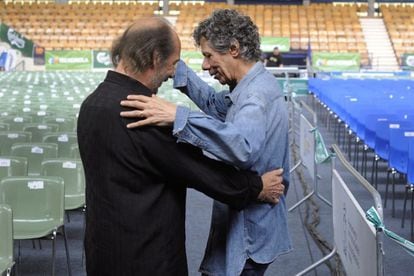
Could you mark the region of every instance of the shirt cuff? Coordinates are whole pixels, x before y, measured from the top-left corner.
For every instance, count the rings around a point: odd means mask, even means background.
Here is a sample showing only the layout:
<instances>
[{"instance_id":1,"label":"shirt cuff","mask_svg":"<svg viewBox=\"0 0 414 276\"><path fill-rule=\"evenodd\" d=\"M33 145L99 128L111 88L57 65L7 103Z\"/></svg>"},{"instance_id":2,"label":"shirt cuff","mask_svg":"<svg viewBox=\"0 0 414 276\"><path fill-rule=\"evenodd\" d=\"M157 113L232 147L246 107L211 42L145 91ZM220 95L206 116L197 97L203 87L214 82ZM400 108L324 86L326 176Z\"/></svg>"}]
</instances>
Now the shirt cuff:
<instances>
[{"instance_id":1,"label":"shirt cuff","mask_svg":"<svg viewBox=\"0 0 414 276\"><path fill-rule=\"evenodd\" d=\"M191 110L187 107L181 106L177 106L176 115L173 128L173 135L177 137L178 137L181 131L183 131L184 128L187 123L190 111Z\"/></svg>"},{"instance_id":2,"label":"shirt cuff","mask_svg":"<svg viewBox=\"0 0 414 276\"><path fill-rule=\"evenodd\" d=\"M175 73L173 80L173 88L178 88L187 86L187 79L188 79L187 75L188 75L187 71L187 67L183 60L179 60L181 61L178 61Z\"/></svg>"}]
</instances>

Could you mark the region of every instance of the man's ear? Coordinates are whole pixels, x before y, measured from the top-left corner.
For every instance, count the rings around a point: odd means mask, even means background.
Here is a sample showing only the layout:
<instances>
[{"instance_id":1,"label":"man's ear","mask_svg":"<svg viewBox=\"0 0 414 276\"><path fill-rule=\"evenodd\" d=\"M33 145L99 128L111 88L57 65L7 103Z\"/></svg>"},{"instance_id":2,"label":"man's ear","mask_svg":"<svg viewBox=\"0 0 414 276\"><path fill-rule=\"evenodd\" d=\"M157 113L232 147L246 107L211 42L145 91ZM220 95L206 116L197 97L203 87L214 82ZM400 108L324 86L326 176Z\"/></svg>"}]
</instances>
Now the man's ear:
<instances>
[{"instance_id":1,"label":"man's ear","mask_svg":"<svg viewBox=\"0 0 414 276\"><path fill-rule=\"evenodd\" d=\"M159 67L162 63L161 57L159 53L156 51L154 51L153 54L153 67L155 68Z\"/></svg>"},{"instance_id":2,"label":"man's ear","mask_svg":"<svg viewBox=\"0 0 414 276\"><path fill-rule=\"evenodd\" d=\"M229 50L230 55L234 57L238 57L240 53L240 45L238 41L237 40L233 40L231 43Z\"/></svg>"}]
</instances>

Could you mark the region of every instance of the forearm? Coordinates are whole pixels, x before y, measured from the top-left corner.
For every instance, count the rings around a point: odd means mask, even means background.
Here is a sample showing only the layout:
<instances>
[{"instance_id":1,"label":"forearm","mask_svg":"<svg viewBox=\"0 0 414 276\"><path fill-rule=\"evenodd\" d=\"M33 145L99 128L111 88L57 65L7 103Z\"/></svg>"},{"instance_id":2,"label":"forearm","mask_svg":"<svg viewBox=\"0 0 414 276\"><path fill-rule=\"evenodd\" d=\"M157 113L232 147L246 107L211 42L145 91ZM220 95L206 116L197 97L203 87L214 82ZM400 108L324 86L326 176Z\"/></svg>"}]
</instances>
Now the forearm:
<instances>
[{"instance_id":1,"label":"forearm","mask_svg":"<svg viewBox=\"0 0 414 276\"><path fill-rule=\"evenodd\" d=\"M211 159L204 156L200 150L190 145L181 143L176 144L175 139L168 134L168 130L164 129L149 128L145 135L154 142L147 145L146 152L151 159L151 163L156 164L158 169L162 171L168 179L174 179L173 183L181 183L198 190L213 198L229 205L236 209L240 209L249 204L252 200L256 200L263 186L262 182L259 176L251 172L239 171L232 167ZM156 154L156 148L163 148L163 155ZM163 136L160 132L165 132Z\"/></svg>"},{"instance_id":2,"label":"forearm","mask_svg":"<svg viewBox=\"0 0 414 276\"><path fill-rule=\"evenodd\" d=\"M223 92L217 93L213 87L203 80L194 72L189 68L183 62L179 62L173 84L174 88L178 89L182 92L188 95L193 102L204 112L209 115L219 119L224 120L228 107L228 103L224 96L228 93L227 91Z\"/></svg>"}]
</instances>

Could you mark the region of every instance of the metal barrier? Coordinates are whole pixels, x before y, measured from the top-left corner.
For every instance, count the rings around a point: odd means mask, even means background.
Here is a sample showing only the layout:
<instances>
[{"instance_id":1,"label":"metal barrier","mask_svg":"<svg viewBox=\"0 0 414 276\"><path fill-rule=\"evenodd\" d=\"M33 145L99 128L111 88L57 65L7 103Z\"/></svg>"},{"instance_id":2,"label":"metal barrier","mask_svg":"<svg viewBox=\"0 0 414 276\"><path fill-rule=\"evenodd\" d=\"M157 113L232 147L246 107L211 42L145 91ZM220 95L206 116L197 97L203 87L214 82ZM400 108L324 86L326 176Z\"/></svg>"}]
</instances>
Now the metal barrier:
<instances>
[{"instance_id":1,"label":"metal barrier","mask_svg":"<svg viewBox=\"0 0 414 276\"><path fill-rule=\"evenodd\" d=\"M304 275L330 259L336 254L338 254L348 275L376 275L380 276L384 275L383 262L383 235L381 229L375 229L369 221L365 217L365 213L356 200L339 173L336 169L335 158L332 158L332 194L334 246L332 251L321 259L297 274L298 275ZM380 194L375 190L369 182L358 173L346 159L337 145L333 145L332 149L335 155L346 169L350 173L358 180L359 184L363 186L371 195L374 201L375 209L382 220L383 217L383 211Z\"/></svg>"},{"instance_id":2,"label":"metal barrier","mask_svg":"<svg viewBox=\"0 0 414 276\"><path fill-rule=\"evenodd\" d=\"M317 117L315 112L305 103L301 100L298 105L295 100L292 100L292 123L291 121L293 136L293 143L295 143L295 115L297 111L299 115L299 142L300 158L297 164L296 164L291 168L290 173L294 172L301 164L308 169L313 181L313 190L287 210L291 212L314 194L329 206L333 205L319 193L318 182L318 173L317 164L315 156L317 142L315 133L317 124ZM302 110L306 110L312 118L312 124L304 115Z\"/></svg>"}]
</instances>

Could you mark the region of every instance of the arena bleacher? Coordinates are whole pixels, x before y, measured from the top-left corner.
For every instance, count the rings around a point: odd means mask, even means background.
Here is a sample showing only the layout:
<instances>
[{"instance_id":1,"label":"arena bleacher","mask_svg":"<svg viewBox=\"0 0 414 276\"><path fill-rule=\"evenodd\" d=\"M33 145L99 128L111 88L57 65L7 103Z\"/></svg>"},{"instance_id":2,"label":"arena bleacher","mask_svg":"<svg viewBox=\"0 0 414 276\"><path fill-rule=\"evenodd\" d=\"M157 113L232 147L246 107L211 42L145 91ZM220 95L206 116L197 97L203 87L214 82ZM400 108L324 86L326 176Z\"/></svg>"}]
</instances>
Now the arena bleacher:
<instances>
[{"instance_id":1,"label":"arena bleacher","mask_svg":"<svg viewBox=\"0 0 414 276\"><path fill-rule=\"evenodd\" d=\"M371 6L367 2L351 1L134 1L108 0L98 1L0 0L0 275L11 269L12 275L48 275L54 261L54 275L66 275L70 269L72 275L85 275L83 243L84 219L84 182L76 135L77 115L82 102L104 78L107 70L112 68L109 52L112 43L135 19L152 16L163 16L171 22L181 39L182 58L218 91L222 86L200 70L202 58L191 37L194 27L216 9L231 8L250 16L258 27L263 43L263 52L269 52L276 44L283 47L284 67L269 68L281 85L289 107L291 130L291 182L286 204L292 207L288 215L294 249L292 253L281 256L268 268L266 276L289 275L411 275L414 251L414 69L414 6L413 2L377 1ZM187 248L189 275L199 275L198 267L202 259L210 224L212 199L189 189L187 201ZM11 208L3 202L2 193L8 187L21 185L20 180L34 189L54 181L61 185L62 202L57 202L47 193L36 199L24 194L25 204ZM40 234L26 232L22 223L32 210L42 210L44 218L36 217L37 221L50 221L53 229L58 229L53 245ZM382 221L375 226L368 219L359 217L355 227L347 201L338 206L334 185L348 186L339 195L352 195L357 211L364 215L373 205ZM197 109L196 105L174 88L169 80L159 89L158 96L175 103ZM364 236L359 225L365 225L372 236ZM60 210L48 208L55 203ZM338 213L344 224L338 225ZM9 177L17 177L19 181L11 181ZM310 160L315 169L306 164ZM53 246L57 253L52 257Z\"/></svg>"}]
</instances>

